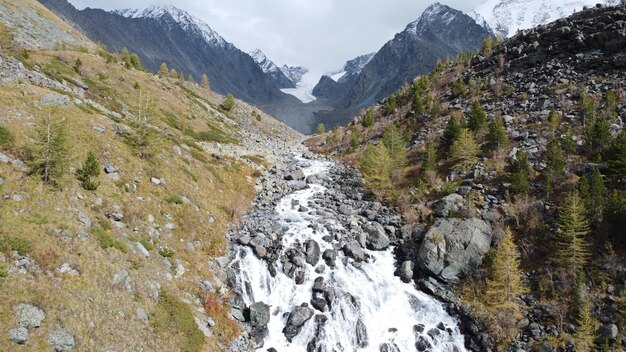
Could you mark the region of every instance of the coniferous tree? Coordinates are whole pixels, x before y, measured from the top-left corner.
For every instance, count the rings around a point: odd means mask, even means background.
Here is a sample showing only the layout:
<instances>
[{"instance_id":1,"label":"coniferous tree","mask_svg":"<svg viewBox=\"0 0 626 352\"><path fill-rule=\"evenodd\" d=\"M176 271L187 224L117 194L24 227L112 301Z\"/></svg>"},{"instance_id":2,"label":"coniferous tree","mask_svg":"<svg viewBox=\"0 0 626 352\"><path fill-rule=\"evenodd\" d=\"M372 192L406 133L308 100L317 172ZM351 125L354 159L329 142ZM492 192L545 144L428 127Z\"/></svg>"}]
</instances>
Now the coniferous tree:
<instances>
[{"instance_id":1,"label":"coniferous tree","mask_svg":"<svg viewBox=\"0 0 626 352\"><path fill-rule=\"evenodd\" d=\"M208 77L206 74L203 74L201 78L201 87L208 90L210 87Z\"/></svg>"},{"instance_id":2,"label":"coniferous tree","mask_svg":"<svg viewBox=\"0 0 626 352\"><path fill-rule=\"evenodd\" d=\"M515 337L517 330L517 321L523 317L524 307L520 302L519 296L526 292L522 282L522 273L520 267L520 257L515 245L511 231L507 228L495 254L491 267L491 276L487 281L485 293L485 305L492 318L492 330L497 331L498 338L501 342L506 343Z\"/></svg>"},{"instance_id":3,"label":"coniferous tree","mask_svg":"<svg viewBox=\"0 0 626 352\"><path fill-rule=\"evenodd\" d=\"M623 187L626 182L626 128L618 136L614 141L610 150L608 160L608 165L609 171L616 183L622 187Z\"/></svg>"},{"instance_id":4,"label":"coniferous tree","mask_svg":"<svg viewBox=\"0 0 626 352\"><path fill-rule=\"evenodd\" d=\"M406 142L401 132L395 124L390 124L385 130L382 141L383 145L387 148L390 157L392 161L392 171L401 171L406 165L407 160L406 157Z\"/></svg>"},{"instance_id":5,"label":"coniferous tree","mask_svg":"<svg viewBox=\"0 0 626 352\"><path fill-rule=\"evenodd\" d=\"M480 103L476 100L472 105L468 114L468 127L473 131L479 131L485 128L487 123L487 115Z\"/></svg>"},{"instance_id":6,"label":"coniferous tree","mask_svg":"<svg viewBox=\"0 0 626 352\"><path fill-rule=\"evenodd\" d=\"M593 222L598 222L602 220L603 215L606 204L606 188L603 182L601 173L597 168L593 168L590 174L584 176L579 179L577 187L578 193L586 208L589 219Z\"/></svg>"},{"instance_id":7,"label":"coniferous tree","mask_svg":"<svg viewBox=\"0 0 626 352\"><path fill-rule=\"evenodd\" d=\"M437 170L437 151L435 145L432 141L428 141L426 145L426 153L423 162L422 167L422 171L428 172L429 171L433 172Z\"/></svg>"},{"instance_id":8,"label":"coniferous tree","mask_svg":"<svg viewBox=\"0 0 626 352\"><path fill-rule=\"evenodd\" d=\"M361 134L358 129L354 126L353 125L350 129L350 149L353 151L357 149L361 142Z\"/></svg>"},{"instance_id":9,"label":"coniferous tree","mask_svg":"<svg viewBox=\"0 0 626 352\"><path fill-rule=\"evenodd\" d=\"M607 91L604 109L605 114L607 119L611 119L612 120L616 118L617 118L617 98L615 94L615 93L609 91L608 93Z\"/></svg>"},{"instance_id":10,"label":"coniferous tree","mask_svg":"<svg viewBox=\"0 0 626 352\"><path fill-rule=\"evenodd\" d=\"M446 142L450 145L460 137L461 131L464 127L464 124L460 120L460 119L455 116L451 116L448 121L443 136Z\"/></svg>"},{"instance_id":11,"label":"coniferous tree","mask_svg":"<svg viewBox=\"0 0 626 352\"><path fill-rule=\"evenodd\" d=\"M363 127L371 127L374 123L375 122L373 110L372 109L368 109L364 115L362 123Z\"/></svg>"},{"instance_id":12,"label":"coniferous tree","mask_svg":"<svg viewBox=\"0 0 626 352\"><path fill-rule=\"evenodd\" d=\"M597 116L587 122L585 130L585 142L589 153L596 155L601 152L609 145L611 136L610 125L607 119L601 116Z\"/></svg>"},{"instance_id":13,"label":"coniferous tree","mask_svg":"<svg viewBox=\"0 0 626 352\"><path fill-rule=\"evenodd\" d=\"M386 103L385 106L385 115L387 116L392 114L395 110L397 106L397 97L394 95L392 95L392 96L388 98Z\"/></svg>"},{"instance_id":14,"label":"coniferous tree","mask_svg":"<svg viewBox=\"0 0 626 352\"><path fill-rule=\"evenodd\" d=\"M494 150L498 150L504 146L508 143L508 138L504 124L504 120L500 117L496 117L489 125L489 130L488 139L491 145Z\"/></svg>"},{"instance_id":15,"label":"coniferous tree","mask_svg":"<svg viewBox=\"0 0 626 352\"><path fill-rule=\"evenodd\" d=\"M100 165L97 159L93 153L89 151L88 155L81 168L76 171L77 178L80 182L82 187L86 190L92 191L97 189L100 183L91 179L100 176Z\"/></svg>"},{"instance_id":16,"label":"coniferous tree","mask_svg":"<svg viewBox=\"0 0 626 352\"><path fill-rule=\"evenodd\" d=\"M325 125L322 123L318 123L316 129L316 134L324 134L325 132Z\"/></svg>"},{"instance_id":17,"label":"coniferous tree","mask_svg":"<svg viewBox=\"0 0 626 352\"><path fill-rule=\"evenodd\" d=\"M381 143L376 146L369 144L366 148L361 159L361 170L365 179L365 181L375 188L380 189L388 189L391 185L390 170L391 172L392 161L387 148Z\"/></svg>"},{"instance_id":18,"label":"coniferous tree","mask_svg":"<svg viewBox=\"0 0 626 352\"><path fill-rule=\"evenodd\" d=\"M167 77L171 74L170 73L169 69L166 63L162 63L158 72L158 76L164 78L162 77Z\"/></svg>"},{"instance_id":19,"label":"coniferous tree","mask_svg":"<svg viewBox=\"0 0 626 352\"><path fill-rule=\"evenodd\" d=\"M578 327L574 340L576 349L576 351L585 352L593 351L594 349L595 332L597 323L591 313L590 303L588 299L584 299L582 303L577 321Z\"/></svg>"},{"instance_id":20,"label":"coniferous tree","mask_svg":"<svg viewBox=\"0 0 626 352\"><path fill-rule=\"evenodd\" d=\"M232 111L236 106L236 102L234 97L232 94L228 94L224 99L220 106L222 109L228 112Z\"/></svg>"},{"instance_id":21,"label":"coniferous tree","mask_svg":"<svg viewBox=\"0 0 626 352\"><path fill-rule=\"evenodd\" d=\"M74 68L75 73L80 73L80 69L81 69L83 64L80 58L76 59L73 69Z\"/></svg>"},{"instance_id":22,"label":"coniferous tree","mask_svg":"<svg viewBox=\"0 0 626 352\"><path fill-rule=\"evenodd\" d=\"M552 132L555 132L558 128L560 123L559 118L558 112L553 107L548 118L548 124Z\"/></svg>"},{"instance_id":23,"label":"coniferous tree","mask_svg":"<svg viewBox=\"0 0 626 352\"><path fill-rule=\"evenodd\" d=\"M559 230L556 235L556 244L557 248L555 254L557 263L560 269L565 273L577 273L585 267L590 256L589 247L586 237L590 233L589 225L584 204L577 191L575 191L568 196L565 204L559 213L560 217Z\"/></svg>"},{"instance_id":24,"label":"coniferous tree","mask_svg":"<svg viewBox=\"0 0 626 352\"><path fill-rule=\"evenodd\" d=\"M511 183L511 190L516 193L523 193L527 192L530 188L529 180L532 171L528 162L527 156L525 152L521 149L516 152L515 158L511 160L509 171L509 179Z\"/></svg>"},{"instance_id":25,"label":"coniferous tree","mask_svg":"<svg viewBox=\"0 0 626 352\"><path fill-rule=\"evenodd\" d=\"M412 109L416 116L419 117L423 115L424 115L425 111L424 103L422 95L416 93L413 98L412 105Z\"/></svg>"},{"instance_id":26,"label":"coniferous tree","mask_svg":"<svg viewBox=\"0 0 626 352\"><path fill-rule=\"evenodd\" d=\"M173 68L170 70L169 77L173 78L177 78L178 77L178 73L176 69Z\"/></svg>"},{"instance_id":27,"label":"coniferous tree","mask_svg":"<svg viewBox=\"0 0 626 352\"><path fill-rule=\"evenodd\" d=\"M573 137L573 132L571 126L568 125L564 136L561 142L561 145L563 150L566 155L570 155L575 153L576 151L576 143Z\"/></svg>"},{"instance_id":28,"label":"coniferous tree","mask_svg":"<svg viewBox=\"0 0 626 352\"><path fill-rule=\"evenodd\" d=\"M194 78L190 73L187 78L187 81L191 83L195 83L195 79Z\"/></svg>"},{"instance_id":29,"label":"coniferous tree","mask_svg":"<svg viewBox=\"0 0 626 352\"><path fill-rule=\"evenodd\" d=\"M481 53L484 55L488 55L492 52L493 48L495 45L496 44L493 37L491 36L487 36L489 37L485 38L482 44L482 46Z\"/></svg>"},{"instance_id":30,"label":"coniferous tree","mask_svg":"<svg viewBox=\"0 0 626 352\"><path fill-rule=\"evenodd\" d=\"M563 154L559 141L555 139L549 141L545 154L546 170L545 168L546 186L549 192L555 184L560 181L566 171L564 169L566 164L566 160Z\"/></svg>"},{"instance_id":31,"label":"coniferous tree","mask_svg":"<svg viewBox=\"0 0 626 352\"><path fill-rule=\"evenodd\" d=\"M464 128L461 131L458 139L452 144L450 152L452 157L461 171L465 172L476 163L479 152L479 147L474 139L472 132L468 129Z\"/></svg>"},{"instance_id":32,"label":"coniferous tree","mask_svg":"<svg viewBox=\"0 0 626 352\"><path fill-rule=\"evenodd\" d=\"M66 128L66 121L56 117L55 118L51 111L48 115L38 119L36 127L37 138L32 149L32 154L33 158L31 164L33 171L40 175L44 184L52 184L58 186L68 169L68 150Z\"/></svg>"}]
</instances>

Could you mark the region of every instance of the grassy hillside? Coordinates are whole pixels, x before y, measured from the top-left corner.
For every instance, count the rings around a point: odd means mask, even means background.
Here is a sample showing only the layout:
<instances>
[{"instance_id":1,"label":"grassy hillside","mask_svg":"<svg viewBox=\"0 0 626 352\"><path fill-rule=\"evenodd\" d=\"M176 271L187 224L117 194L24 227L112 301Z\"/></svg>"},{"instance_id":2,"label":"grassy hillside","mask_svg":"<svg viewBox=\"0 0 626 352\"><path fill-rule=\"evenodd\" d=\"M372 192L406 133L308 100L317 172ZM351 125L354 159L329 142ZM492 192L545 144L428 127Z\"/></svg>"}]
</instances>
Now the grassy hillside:
<instances>
[{"instance_id":1,"label":"grassy hillside","mask_svg":"<svg viewBox=\"0 0 626 352\"><path fill-rule=\"evenodd\" d=\"M0 158L0 222L0 325L9 328L18 326L13 306L20 303L34 304L46 312L42 327L30 330L30 340L24 345L2 342L0 350L21 351L50 350L46 341L50 332L63 328L75 336L77 350L224 350L240 329L231 319L227 305L228 291L222 282L223 273L216 259L227 252L226 232L228 224L235 222L254 195L255 177L268 161L254 155L245 136L255 132L264 138L298 138L294 132L241 101L230 112L220 108L223 98L191 82L175 78L160 78L126 64L131 55L112 55L81 37L37 3L29 0L19 6L3 1L0 75L5 79L0 86ZM63 123L67 142L63 153L68 165L55 185L45 184L30 162L38 158L36 128L46 116ZM99 186L95 192L83 189L75 175L90 151L100 162ZM71 38L39 50L25 45L20 39L27 32L37 36L38 31L50 31L53 38ZM14 25L36 17L33 28ZM200 331L194 319L202 322L208 337ZM208 327L207 316L216 324ZM221 152L235 148L239 153Z\"/></svg>"}]
</instances>

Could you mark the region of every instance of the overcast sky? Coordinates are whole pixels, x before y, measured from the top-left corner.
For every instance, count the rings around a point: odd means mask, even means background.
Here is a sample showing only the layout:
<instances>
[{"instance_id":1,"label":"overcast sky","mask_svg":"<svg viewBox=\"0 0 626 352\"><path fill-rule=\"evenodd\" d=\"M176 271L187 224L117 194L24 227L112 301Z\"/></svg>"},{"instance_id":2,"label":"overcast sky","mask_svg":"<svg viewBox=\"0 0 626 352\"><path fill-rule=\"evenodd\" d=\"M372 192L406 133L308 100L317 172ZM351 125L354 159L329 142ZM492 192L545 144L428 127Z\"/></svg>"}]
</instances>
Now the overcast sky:
<instances>
[{"instance_id":1,"label":"overcast sky","mask_svg":"<svg viewBox=\"0 0 626 352\"><path fill-rule=\"evenodd\" d=\"M170 4L182 9L203 20L227 40L246 52L259 48L272 60L277 64L301 65L320 73L332 71L341 67L344 62L362 54L376 51L409 23L417 19L425 8L436 0L221 0L82 0L68 0L80 9L87 7L110 9L133 8L142 8L152 4ZM440 2L463 11L469 11L486 0L441 0Z\"/></svg>"}]
</instances>

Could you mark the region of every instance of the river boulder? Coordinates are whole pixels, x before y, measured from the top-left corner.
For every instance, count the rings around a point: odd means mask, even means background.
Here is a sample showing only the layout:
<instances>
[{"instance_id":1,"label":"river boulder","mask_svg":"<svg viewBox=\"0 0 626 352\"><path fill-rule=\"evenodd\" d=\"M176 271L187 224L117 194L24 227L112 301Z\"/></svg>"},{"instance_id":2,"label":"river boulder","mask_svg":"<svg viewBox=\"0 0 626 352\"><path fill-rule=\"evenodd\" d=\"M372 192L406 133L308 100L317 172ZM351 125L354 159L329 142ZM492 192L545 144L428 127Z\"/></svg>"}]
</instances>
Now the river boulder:
<instances>
[{"instance_id":1,"label":"river boulder","mask_svg":"<svg viewBox=\"0 0 626 352\"><path fill-rule=\"evenodd\" d=\"M270 318L270 306L262 302L254 302L249 308L249 314L250 322L253 327L262 327L266 326L269 322Z\"/></svg>"},{"instance_id":2,"label":"river boulder","mask_svg":"<svg viewBox=\"0 0 626 352\"><path fill-rule=\"evenodd\" d=\"M321 252L319 244L314 240L310 239L312 240L307 241L306 244L306 262L311 265L314 266L319 262L320 258L320 252Z\"/></svg>"},{"instance_id":3,"label":"river boulder","mask_svg":"<svg viewBox=\"0 0 626 352\"><path fill-rule=\"evenodd\" d=\"M290 314L288 319L287 324L283 330L283 332L288 339L295 337L300 331L302 327L314 314L314 310L307 306L303 305L294 308Z\"/></svg>"},{"instance_id":4,"label":"river boulder","mask_svg":"<svg viewBox=\"0 0 626 352\"><path fill-rule=\"evenodd\" d=\"M447 219L437 219L425 235L418 253L418 265L428 273L443 281L451 283L458 282L460 275L465 274L477 267L481 264L484 256L490 248L492 237L492 230L489 224L480 219L475 218L467 219L449 218Z\"/></svg>"},{"instance_id":5,"label":"river boulder","mask_svg":"<svg viewBox=\"0 0 626 352\"><path fill-rule=\"evenodd\" d=\"M366 240L366 244L368 249L375 250L384 250L390 245L390 241L382 225L373 221L372 223L368 223L363 226L363 229L367 235Z\"/></svg>"}]
</instances>

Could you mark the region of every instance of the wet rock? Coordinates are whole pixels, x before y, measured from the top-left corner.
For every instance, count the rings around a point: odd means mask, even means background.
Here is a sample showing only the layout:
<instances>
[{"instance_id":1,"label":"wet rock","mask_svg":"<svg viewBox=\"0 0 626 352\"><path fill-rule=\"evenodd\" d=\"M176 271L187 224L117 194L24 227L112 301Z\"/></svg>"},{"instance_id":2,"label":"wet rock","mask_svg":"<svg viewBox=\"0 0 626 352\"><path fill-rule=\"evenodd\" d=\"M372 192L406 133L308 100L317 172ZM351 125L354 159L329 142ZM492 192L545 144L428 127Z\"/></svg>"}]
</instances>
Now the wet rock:
<instances>
[{"instance_id":1,"label":"wet rock","mask_svg":"<svg viewBox=\"0 0 626 352\"><path fill-rule=\"evenodd\" d=\"M413 275L414 264L410 261L406 261L401 264L399 271L399 274L402 281L406 283L410 283L412 281Z\"/></svg>"},{"instance_id":2,"label":"wet rock","mask_svg":"<svg viewBox=\"0 0 626 352\"><path fill-rule=\"evenodd\" d=\"M353 240L349 242L343 247L344 254L349 257L359 262L363 261L365 258L365 254L362 248L359 243L355 240Z\"/></svg>"},{"instance_id":3,"label":"wet rock","mask_svg":"<svg viewBox=\"0 0 626 352\"><path fill-rule=\"evenodd\" d=\"M363 230L367 233L366 243L368 249L377 250L384 250L389 246L390 242L389 238L385 232L383 226L378 223L368 223L363 226Z\"/></svg>"},{"instance_id":4,"label":"wet rock","mask_svg":"<svg viewBox=\"0 0 626 352\"><path fill-rule=\"evenodd\" d=\"M469 272L481 264L484 256L490 248L492 233L491 227L483 220L473 218L471 219L438 219L427 232L418 253L418 264L429 273L444 281L452 283L458 282L459 276Z\"/></svg>"},{"instance_id":5,"label":"wet rock","mask_svg":"<svg viewBox=\"0 0 626 352\"><path fill-rule=\"evenodd\" d=\"M302 169L298 169L294 171L293 171L286 175L285 175L284 179L288 181L298 181L303 180L305 179L305 175Z\"/></svg>"},{"instance_id":6,"label":"wet rock","mask_svg":"<svg viewBox=\"0 0 626 352\"><path fill-rule=\"evenodd\" d=\"M19 304L15 306L13 308L20 327L27 328L27 329L40 327L42 323L46 316L43 310L36 306L29 304Z\"/></svg>"},{"instance_id":7,"label":"wet rock","mask_svg":"<svg viewBox=\"0 0 626 352\"><path fill-rule=\"evenodd\" d=\"M288 339L295 337L300 331L302 326L312 317L314 313L313 309L306 306L300 306L294 308L290 314L286 325L283 332Z\"/></svg>"},{"instance_id":8,"label":"wet rock","mask_svg":"<svg viewBox=\"0 0 626 352\"><path fill-rule=\"evenodd\" d=\"M318 243L314 240L310 240L306 242L306 262L311 265L314 266L319 262L320 258L320 247Z\"/></svg>"},{"instance_id":9,"label":"wet rock","mask_svg":"<svg viewBox=\"0 0 626 352\"><path fill-rule=\"evenodd\" d=\"M324 292L325 287L326 289L326 284L324 278L320 276L321 277L317 277L314 281L313 288L312 287L313 292L320 293Z\"/></svg>"},{"instance_id":10,"label":"wet rock","mask_svg":"<svg viewBox=\"0 0 626 352\"><path fill-rule=\"evenodd\" d=\"M270 306L262 302L254 302L249 308L249 312L250 322L253 327L265 327L269 323L270 317Z\"/></svg>"},{"instance_id":11,"label":"wet rock","mask_svg":"<svg viewBox=\"0 0 626 352\"><path fill-rule=\"evenodd\" d=\"M322 257L325 261L328 266L333 267L335 266L335 262L337 254L335 250L330 249L326 249L322 255Z\"/></svg>"},{"instance_id":12,"label":"wet rock","mask_svg":"<svg viewBox=\"0 0 626 352\"><path fill-rule=\"evenodd\" d=\"M311 299L311 305L316 309L323 312L326 311L328 304L326 300L324 299L318 298L315 298Z\"/></svg>"},{"instance_id":13,"label":"wet rock","mask_svg":"<svg viewBox=\"0 0 626 352\"><path fill-rule=\"evenodd\" d=\"M361 348L365 348L369 345L368 338L367 330L365 325L360 319L357 321L355 334L357 342L357 346Z\"/></svg>"},{"instance_id":14,"label":"wet rock","mask_svg":"<svg viewBox=\"0 0 626 352\"><path fill-rule=\"evenodd\" d=\"M417 339L417 340L415 344L417 351L425 351L432 347L431 345L425 337L421 336Z\"/></svg>"}]
</instances>

